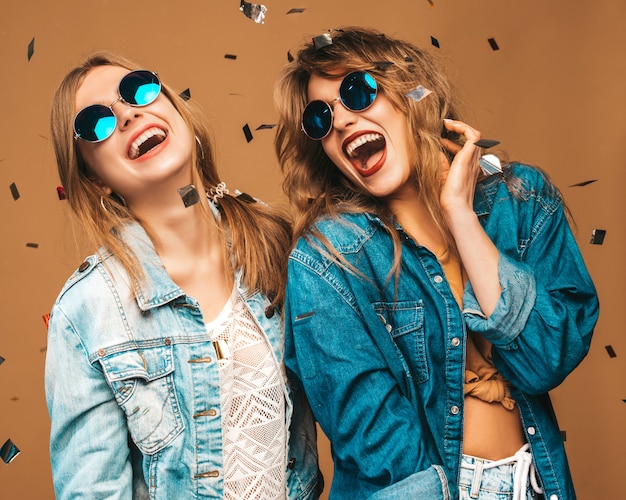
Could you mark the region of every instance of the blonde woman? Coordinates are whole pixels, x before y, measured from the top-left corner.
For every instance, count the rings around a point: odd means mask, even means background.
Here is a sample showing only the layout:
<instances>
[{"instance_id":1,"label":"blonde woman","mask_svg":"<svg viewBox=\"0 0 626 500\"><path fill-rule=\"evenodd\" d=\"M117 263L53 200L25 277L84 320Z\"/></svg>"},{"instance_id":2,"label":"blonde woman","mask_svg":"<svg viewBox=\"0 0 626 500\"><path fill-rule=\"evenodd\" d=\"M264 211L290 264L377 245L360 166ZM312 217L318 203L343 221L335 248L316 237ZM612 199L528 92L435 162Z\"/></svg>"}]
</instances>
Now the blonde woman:
<instances>
[{"instance_id":1,"label":"blonde woman","mask_svg":"<svg viewBox=\"0 0 626 500\"><path fill-rule=\"evenodd\" d=\"M51 422L51 459L56 498L125 498L147 495L152 499L228 498L232 499L317 498L319 487L314 429L309 411L285 380L283 365L283 333L280 316L282 270L274 264L282 259L290 238L290 228L283 216L251 198L232 195L218 176L205 120L192 101L184 101L155 74L118 55L98 52L67 74L54 95L51 121L59 174L75 218L97 249L71 276L54 304L50 322L46 367L46 390Z\"/></svg>"}]
</instances>

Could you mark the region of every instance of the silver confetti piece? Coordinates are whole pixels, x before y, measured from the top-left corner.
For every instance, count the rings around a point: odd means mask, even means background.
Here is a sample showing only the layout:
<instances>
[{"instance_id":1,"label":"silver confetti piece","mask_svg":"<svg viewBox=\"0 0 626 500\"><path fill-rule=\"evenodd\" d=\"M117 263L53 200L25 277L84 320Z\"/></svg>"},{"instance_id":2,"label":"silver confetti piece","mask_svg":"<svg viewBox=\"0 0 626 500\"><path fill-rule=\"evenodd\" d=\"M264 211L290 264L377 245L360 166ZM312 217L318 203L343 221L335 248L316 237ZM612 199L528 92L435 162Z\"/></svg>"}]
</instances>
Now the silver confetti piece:
<instances>
[{"instance_id":1,"label":"silver confetti piece","mask_svg":"<svg viewBox=\"0 0 626 500\"><path fill-rule=\"evenodd\" d=\"M240 9L247 17L251 19L258 24L264 24L264 19L267 9L264 5L260 4L255 4L247 2L242 0L240 4Z\"/></svg>"},{"instance_id":2,"label":"silver confetti piece","mask_svg":"<svg viewBox=\"0 0 626 500\"><path fill-rule=\"evenodd\" d=\"M481 168L485 175L493 175L497 173L501 173L502 169L500 161L498 157L492 154L487 154L489 155L484 155L479 158L479 163Z\"/></svg>"},{"instance_id":3,"label":"silver confetti piece","mask_svg":"<svg viewBox=\"0 0 626 500\"><path fill-rule=\"evenodd\" d=\"M178 192L181 197L185 207L188 207L194 205L200 201L199 195L196 188L192 183L179 189L178 188Z\"/></svg>"},{"instance_id":4,"label":"silver confetti piece","mask_svg":"<svg viewBox=\"0 0 626 500\"><path fill-rule=\"evenodd\" d=\"M406 96L412 99L416 102L420 101L427 96L432 93L432 91L428 89L427 89L421 85L419 85L419 86L407 93Z\"/></svg>"},{"instance_id":5,"label":"silver confetti piece","mask_svg":"<svg viewBox=\"0 0 626 500\"><path fill-rule=\"evenodd\" d=\"M20 451L11 440L12 439L7 439L7 440L0 449L0 456L5 463L9 464L13 460L19 455Z\"/></svg>"}]
</instances>

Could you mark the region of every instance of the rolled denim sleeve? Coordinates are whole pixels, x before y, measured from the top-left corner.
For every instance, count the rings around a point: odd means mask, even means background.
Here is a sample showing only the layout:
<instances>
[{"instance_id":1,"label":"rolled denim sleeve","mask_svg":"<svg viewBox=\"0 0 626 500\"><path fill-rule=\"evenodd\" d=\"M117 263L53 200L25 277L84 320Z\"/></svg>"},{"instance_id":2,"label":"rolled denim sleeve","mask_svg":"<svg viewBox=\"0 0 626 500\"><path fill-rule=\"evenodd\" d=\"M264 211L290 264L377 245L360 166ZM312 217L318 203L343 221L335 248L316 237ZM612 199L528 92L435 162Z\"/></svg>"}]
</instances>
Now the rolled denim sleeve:
<instances>
[{"instance_id":1,"label":"rolled denim sleeve","mask_svg":"<svg viewBox=\"0 0 626 500\"><path fill-rule=\"evenodd\" d=\"M117 404L102 372L90 364L87 352L72 324L59 305L54 306L49 327L45 372L45 386L48 409L51 419L50 451L54 486L57 499L86 498L128 499L132 497L132 474L127 432L124 415Z\"/></svg>"},{"instance_id":2,"label":"rolled denim sleeve","mask_svg":"<svg viewBox=\"0 0 626 500\"><path fill-rule=\"evenodd\" d=\"M471 330L484 334L495 346L501 346L505 348L513 342L523 330L534 307L537 293L534 274L528 266L520 262L516 262L505 255L500 254L498 265L498 272L502 290L500 298L492 314L487 318L482 312L470 284L468 284L464 298L464 312L467 325Z\"/></svg>"},{"instance_id":3,"label":"rolled denim sleeve","mask_svg":"<svg viewBox=\"0 0 626 500\"><path fill-rule=\"evenodd\" d=\"M559 385L587 354L599 311L597 294L565 215L560 199L556 199L553 212L544 211L532 221L533 235L517 255L501 250L498 267L502 293L493 314L487 318L481 311L470 284L466 288L464 296L464 316L468 328L485 336L493 345L493 361L504 376L518 388L530 394L546 393ZM498 234L489 234L495 244L499 247Z\"/></svg>"}]
</instances>

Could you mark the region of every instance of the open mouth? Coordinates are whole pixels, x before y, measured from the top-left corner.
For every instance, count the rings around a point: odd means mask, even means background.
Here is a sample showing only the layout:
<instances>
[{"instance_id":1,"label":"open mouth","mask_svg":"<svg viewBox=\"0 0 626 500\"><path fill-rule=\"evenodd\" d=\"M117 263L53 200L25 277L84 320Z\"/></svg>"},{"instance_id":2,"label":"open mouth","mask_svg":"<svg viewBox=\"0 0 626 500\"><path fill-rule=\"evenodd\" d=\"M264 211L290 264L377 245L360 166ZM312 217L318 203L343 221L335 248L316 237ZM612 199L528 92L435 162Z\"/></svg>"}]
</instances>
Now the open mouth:
<instances>
[{"instance_id":1,"label":"open mouth","mask_svg":"<svg viewBox=\"0 0 626 500\"><path fill-rule=\"evenodd\" d=\"M381 134L373 132L367 132L356 137L352 136L344 145L344 152L358 173L363 176L367 176L371 175L380 169L384 163L385 155L386 140Z\"/></svg>"},{"instance_id":2,"label":"open mouth","mask_svg":"<svg viewBox=\"0 0 626 500\"><path fill-rule=\"evenodd\" d=\"M144 132L138 137L135 140L131 145L129 149L129 157L133 160L140 157L160 144L166 139L167 135L166 131L157 127L152 127Z\"/></svg>"}]
</instances>

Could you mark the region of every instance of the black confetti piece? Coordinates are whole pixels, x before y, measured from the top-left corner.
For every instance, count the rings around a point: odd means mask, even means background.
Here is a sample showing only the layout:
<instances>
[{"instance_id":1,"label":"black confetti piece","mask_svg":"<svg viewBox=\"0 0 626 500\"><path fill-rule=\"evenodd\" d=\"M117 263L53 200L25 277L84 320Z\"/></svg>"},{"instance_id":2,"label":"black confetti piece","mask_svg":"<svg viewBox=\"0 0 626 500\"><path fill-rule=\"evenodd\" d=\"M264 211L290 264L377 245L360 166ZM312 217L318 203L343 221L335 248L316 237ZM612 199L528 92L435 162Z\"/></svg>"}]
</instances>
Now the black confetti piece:
<instances>
[{"instance_id":1,"label":"black confetti piece","mask_svg":"<svg viewBox=\"0 0 626 500\"><path fill-rule=\"evenodd\" d=\"M292 8L285 14L303 13L306 9L304 8Z\"/></svg>"},{"instance_id":2,"label":"black confetti piece","mask_svg":"<svg viewBox=\"0 0 626 500\"><path fill-rule=\"evenodd\" d=\"M493 50L495 51L499 50L499 47L495 39L494 38L490 38L489 37L488 42Z\"/></svg>"},{"instance_id":3,"label":"black confetti piece","mask_svg":"<svg viewBox=\"0 0 626 500\"><path fill-rule=\"evenodd\" d=\"M247 203L256 203L256 201L253 197L246 193L241 192L235 197L239 200L243 201Z\"/></svg>"},{"instance_id":4,"label":"black confetti piece","mask_svg":"<svg viewBox=\"0 0 626 500\"><path fill-rule=\"evenodd\" d=\"M18 189L15 183L12 183L10 186L10 190L13 198L14 200L18 200L20 198L20 194Z\"/></svg>"},{"instance_id":5,"label":"black confetti piece","mask_svg":"<svg viewBox=\"0 0 626 500\"><path fill-rule=\"evenodd\" d=\"M288 62L292 62L294 61L294 57L292 55L290 51L288 51L287 56L287 58Z\"/></svg>"},{"instance_id":6,"label":"black confetti piece","mask_svg":"<svg viewBox=\"0 0 626 500\"><path fill-rule=\"evenodd\" d=\"M483 148L490 148L498 144L500 144L500 141L496 140L486 139L481 139L473 143L476 145Z\"/></svg>"},{"instance_id":7,"label":"black confetti piece","mask_svg":"<svg viewBox=\"0 0 626 500\"><path fill-rule=\"evenodd\" d=\"M593 229L592 234L592 236L590 242L591 244L602 245L606 234L606 230L597 229Z\"/></svg>"},{"instance_id":8,"label":"black confetti piece","mask_svg":"<svg viewBox=\"0 0 626 500\"><path fill-rule=\"evenodd\" d=\"M438 48L440 48L440 44L436 37L431 36L431 41L432 45Z\"/></svg>"},{"instance_id":9,"label":"black confetti piece","mask_svg":"<svg viewBox=\"0 0 626 500\"><path fill-rule=\"evenodd\" d=\"M593 180L582 181L582 182L571 185L568 187L582 187L592 183L597 182L597 179L591 179Z\"/></svg>"},{"instance_id":10,"label":"black confetti piece","mask_svg":"<svg viewBox=\"0 0 626 500\"><path fill-rule=\"evenodd\" d=\"M226 59L235 60L237 59L237 55L233 54L225 54L224 57Z\"/></svg>"},{"instance_id":11,"label":"black confetti piece","mask_svg":"<svg viewBox=\"0 0 626 500\"><path fill-rule=\"evenodd\" d=\"M37 248L39 247L38 243L26 243L26 247L31 248Z\"/></svg>"},{"instance_id":12,"label":"black confetti piece","mask_svg":"<svg viewBox=\"0 0 626 500\"><path fill-rule=\"evenodd\" d=\"M29 62L34 54L34 50L35 38L33 37L28 46L28 60Z\"/></svg>"},{"instance_id":13,"label":"black confetti piece","mask_svg":"<svg viewBox=\"0 0 626 500\"><path fill-rule=\"evenodd\" d=\"M245 124L243 128L243 131L245 136L248 143L253 139L253 137L252 133L248 124Z\"/></svg>"},{"instance_id":14,"label":"black confetti piece","mask_svg":"<svg viewBox=\"0 0 626 500\"><path fill-rule=\"evenodd\" d=\"M566 431L561 430L560 432L561 436L563 442L566 442Z\"/></svg>"},{"instance_id":15,"label":"black confetti piece","mask_svg":"<svg viewBox=\"0 0 626 500\"><path fill-rule=\"evenodd\" d=\"M273 129L276 125L274 124L260 124L255 130Z\"/></svg>"},{"instance_id":16,"label":"black confetti piece","mask_svg":"<svg viewBox=\"0 0 626 500\"><path fill-rule=\"evenodd\" d=\"M605 348L610 358L615 358L617 355L611 345L606 345Z\"/></svg>"},{"instance_id":17,"label":"black confetti piece","mask_svg":"<svg viewBox=\"0 0 626 500\"><path fill-rule=\"evenodd\" d=\"M190 88L187 88L178 95L184 100L187 101L191 98Z\"/></svg>"},{"instance_id":18,"label":"black confetti piece","mask_svg":"<svg viewBox=\"0 0 626 500\"><path fill-rule=\"evenodd\" d=\"M1 356L0 357L0 366L5 360L6 359Z\"/></svg>"}]
</instances>

